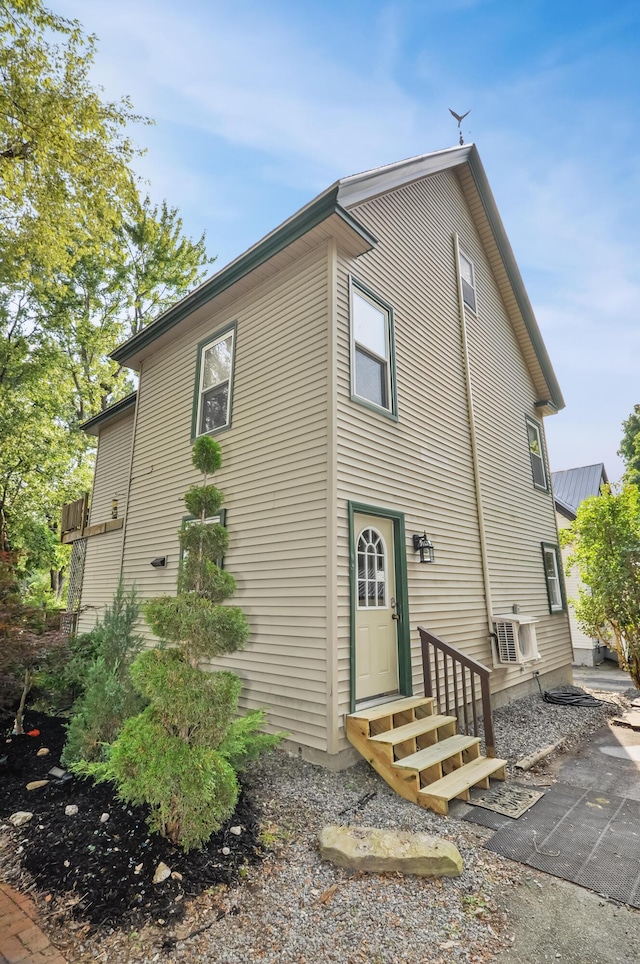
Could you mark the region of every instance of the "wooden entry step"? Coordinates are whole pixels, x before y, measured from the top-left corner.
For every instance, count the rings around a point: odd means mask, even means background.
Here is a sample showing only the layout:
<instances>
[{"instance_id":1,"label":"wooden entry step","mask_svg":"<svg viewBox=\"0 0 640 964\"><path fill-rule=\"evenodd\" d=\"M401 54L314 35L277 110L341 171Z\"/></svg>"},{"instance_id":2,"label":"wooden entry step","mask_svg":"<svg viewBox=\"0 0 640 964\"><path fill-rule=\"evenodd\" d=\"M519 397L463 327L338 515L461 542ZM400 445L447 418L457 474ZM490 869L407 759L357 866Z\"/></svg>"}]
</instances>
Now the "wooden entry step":
<instances>
[{"instance_id":1,"label":"wooden entry step","mask_svg":"<svg viewBox=\"0 0 640 964\"><path fill-rule=\"evenodd\" d=\"M347 737L360 753L394 790L408 800L443 814L447 814L449 800L456 798L469 799L469 788L478 785L488 788L490 776L506 780L506 761L480 757L480 739L457 733L456 717L441 715L435 712L433 699L417 697L397 700L353 713L346 718Z\"/></svg>"}]
</instances>

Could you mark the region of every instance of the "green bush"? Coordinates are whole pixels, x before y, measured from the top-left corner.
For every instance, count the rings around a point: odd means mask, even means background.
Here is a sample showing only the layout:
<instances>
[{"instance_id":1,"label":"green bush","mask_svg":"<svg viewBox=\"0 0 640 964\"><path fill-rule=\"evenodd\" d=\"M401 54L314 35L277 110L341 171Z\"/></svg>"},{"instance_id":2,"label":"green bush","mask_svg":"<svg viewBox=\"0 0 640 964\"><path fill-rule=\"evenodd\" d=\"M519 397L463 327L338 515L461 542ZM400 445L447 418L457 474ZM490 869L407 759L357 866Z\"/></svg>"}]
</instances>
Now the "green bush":
<instances>
[{"instance_id":1,"label":"green bush","mask_svg":"<svg viewBox=\"0 0 640 964\"><path fill-rule=\"evenodd\" d=\"M262 751L278 742L279 737L254 732L263 722L263 715L257 712L236 720L241 682L235 674L227 672L202 673L190 666L177 649L156 649L141 653L132 666L131 677L140 694L149 700L149 705L141 714L126 721L105 763L77 765L74 769L99 781L109 780L116 783L119 797L129 803L150 805L150 828L178 843L185 851L202 846L232 813L237 802L239 789L236 773Z\"/></svg>"},{"instance_id":2,"label":"green bush","mask_svg":"<svg viewBox=\"0 0 640 964\"><path fill-rule=\"evenodd\" d=\"M126 593L121 584L116 593L111 607L107 607L103 618L90 635L95 651L95 657L86 671L84 692L74 704L67 732L67 738L61 760L68 766L83 760L94 761L104 757L104 746L115 740L124 721L129 717L139 713L144 704L131 682L129 666L143 644L142 636L134 631L140 610L134 587Z\"/></svg>"}]
</instances>

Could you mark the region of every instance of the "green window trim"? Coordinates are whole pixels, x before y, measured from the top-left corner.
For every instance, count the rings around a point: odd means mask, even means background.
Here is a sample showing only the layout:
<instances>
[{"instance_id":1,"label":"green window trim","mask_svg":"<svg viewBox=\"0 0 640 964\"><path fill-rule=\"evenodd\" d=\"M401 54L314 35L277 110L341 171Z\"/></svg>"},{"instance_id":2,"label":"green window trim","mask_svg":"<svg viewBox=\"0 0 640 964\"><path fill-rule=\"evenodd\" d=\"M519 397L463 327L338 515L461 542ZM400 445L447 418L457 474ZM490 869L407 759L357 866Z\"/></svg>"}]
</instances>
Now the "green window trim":
<instances>
[{"instance_id":1,"label":"green window trim","mask_svg":"<svg viewBox=\"0 0 640 964\"><path fill-rule=\"evenodd\" d=\"M191 427L191 442L203 434L211 436L216 435L231 428L232 424L233 393L235 374L235 362L237 322L234 321L213 333L198 343L196 351L196 366ZM201 398L204 392L201 383L203 376L203 356L206 350L222 340L230 334L232 335L231 363L228 383L227 416L225 424L216 427L206 432L199 432L199 422L201 414Z\"/></svg>"},{"instance_id":2,"label":"green window trim","mask_svg":"<svg viewBox=\"0 0 640 964\"><path fill-rule=\"evenodd\" d=\"M527 445L531 468L533 485L538 491L549 492L549 479L548 475L546 455L542 426L538 421L529 416L525 416L525 422ZM531 431L535 434L536 438L532 440ZM535 451L534 446L537 446L539 451ZM538 481L535 479L538 474Z\"/></svg>"},{"instance_id":3,"label":"green window trim","mask_svg":"<svg viewBox=\"0 0 640 964\"><path fill-rule=\"evenodd\" d=\"M477 315L477 294L474 263L468 254L459 246L459 268L464 307L471 309Z\"/></svg>"},{"instance_id":4,"label":"green window trim","mask_svg":"<svg viewBox=\"0 0 640 964\"><path fill-rule=\"evenodd\" d=\"M356 553L354 518L356 514L364 514L392 520L394 526L394 557L396 576L396 596L398 603L398 662L400 695L407 697L413 696L412 679L410 626L410 617L408 595L405 517L403 513L356 502L348 501L349 543L350 652L350 712L356 712L355 674L356 642L355 636L357 596Z\"/></svg>"},{"instance_id":5,"label":"green window trim","mask_svg":"<svg viewBox=\"0 0 640 964\"><path fill-rule=\"evenodd\" d=\"M543 542L541 544L543 567L547 592L549 611L551 615L561 614L566 612L566 596L563 575L562 561L559 546L555 544ZM550 578L547 567L547 562L548 558L552 558L554 562L555 573ZM554 590L553 580L557 580L557 594Z\"/></svg>"},{"instance_id":6,"label":"green window trim","mask_svg":"<svg viewBox=\"0 0 640 964\"><path fill-rule=\"evenodd\" d=\"M350 397L352 401L367 409L394 421L398 421L397 378L395 348L394 308L364 283L357 279L353 275L349 275L349 330L350 352ZM363 346L359 346L363 356L369 355L374 362L384 360L386 367L386 381L387 405L380 405L356 392L356 341L354 331L354 294L358 294L378 308L386 317L386 338L388 357L378 356L377 358Z\"/></svg>"},{"instance_id":7,"label":"green window trim","mask_svg":"<svg viewBox=\"0 0 640 964\"><path fill-rule=\"evenodd\" d=\"M222 507L216 516L208 517L204 520L205 524L219 524L226 529L226 523L227 509ZM200 521L200 517L187 514L182 517L181 524L181 528L184 528L188 523ZM224 558L215 561L219 568L224 569ZM184 557L184 549L180 546L179 562L181 563Z\"/></svg>"}]
</instances>

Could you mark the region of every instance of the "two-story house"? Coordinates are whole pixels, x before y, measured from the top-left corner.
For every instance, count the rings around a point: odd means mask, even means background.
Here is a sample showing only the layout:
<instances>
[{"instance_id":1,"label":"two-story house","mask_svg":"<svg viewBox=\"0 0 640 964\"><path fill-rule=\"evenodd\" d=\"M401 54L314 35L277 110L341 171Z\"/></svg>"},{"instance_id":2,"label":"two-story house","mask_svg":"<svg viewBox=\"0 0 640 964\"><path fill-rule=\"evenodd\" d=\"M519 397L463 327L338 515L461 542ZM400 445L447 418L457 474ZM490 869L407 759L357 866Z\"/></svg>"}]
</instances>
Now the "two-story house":
<instances>
[{"instance_id":1,"label":"two-story house","mask_svg":"<svg viewBox=\"0 0 640 964\"><path fill-rule=\"evenodd\" d=\"M542 418L563 407L563 399L476 148L465 144L341 179L117 350L113 357L138 374L138 391L88 422L85 430L98 436L97 464L88 526L75 532L77 563L85 555L78 628L89 630L121 579L136 586L142 598L174 593L180 558L177 533L186 512L181 495L198 479L190 458L193 439L206 432L221 441L224 463L215 481L226 493L224 520L231 538L225 565L238 581L237 603L247 612L252 632L247 649L219 662L242 676L244 707L267 707L270 726L286 730L302 754L338 767L349 759L344 717L358 707L423 691L418 625L492 668L491 687L496 703L531 690L535 671L549 684L571 680L571 647Z\"/></svg>"}]
</instances>

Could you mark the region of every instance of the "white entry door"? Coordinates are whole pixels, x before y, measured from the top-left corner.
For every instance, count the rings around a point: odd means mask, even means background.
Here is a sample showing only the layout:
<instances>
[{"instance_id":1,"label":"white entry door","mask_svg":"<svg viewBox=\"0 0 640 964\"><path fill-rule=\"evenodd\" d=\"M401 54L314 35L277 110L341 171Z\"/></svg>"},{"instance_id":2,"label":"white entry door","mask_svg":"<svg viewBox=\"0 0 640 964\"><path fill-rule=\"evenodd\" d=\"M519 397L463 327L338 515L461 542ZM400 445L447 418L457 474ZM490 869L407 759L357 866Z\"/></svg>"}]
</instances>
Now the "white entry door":
<instances>
[{"instance_id":1,"label":"white entry door","mask_svg":"<svg viewBox=\"0 0 640 964\"><path fill-rule=\"evenodd\" d=\"M392 519L356 514L354 520L356 588L355 629L356 647L356 702L380 696L396 694L399 690L396 585L394 558L394 532Z\"/></svg>"}]
</instances>

